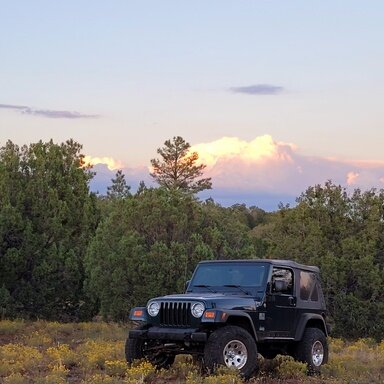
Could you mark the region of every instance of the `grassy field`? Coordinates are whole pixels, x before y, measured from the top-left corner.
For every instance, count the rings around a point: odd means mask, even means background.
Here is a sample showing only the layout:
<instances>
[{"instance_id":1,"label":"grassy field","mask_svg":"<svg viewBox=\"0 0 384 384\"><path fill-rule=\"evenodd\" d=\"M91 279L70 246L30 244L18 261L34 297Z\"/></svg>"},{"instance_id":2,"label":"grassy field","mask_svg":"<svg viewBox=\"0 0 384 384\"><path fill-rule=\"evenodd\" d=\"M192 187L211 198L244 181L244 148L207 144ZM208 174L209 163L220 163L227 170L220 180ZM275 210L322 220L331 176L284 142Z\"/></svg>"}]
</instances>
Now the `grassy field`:
<instances>
[{"instance_id":1,"label":"grassy field","mask_svg":"<svg viewBox=\"0 0 384 384\"><path fill-rule=\"evenodd\" d=\"M10 384L42 383L47 384L74 383L88 384L109 383L137 383L238 384L243 382L236 372L224 369L219 371L214 375L203 375L198 366L192 364L191 359L187 356L179 356L171 370L158 372L147 362L140 362L128 369L124 359L124 345L128 327L116 324L98 323L88 323L68 324L39 321L35 322L13 321L0 321L0 382ZM352 383L384 383L384 341L379 344L367 339L351 343L336 339L330 339L330 360L328 365L324 366L322 376L318 377L306 377L305 366L286 357L278 357L272 361L260 359L261 369L258 376L248 382L261 384L284 383L292 384L301 383L325 384Z\"/></svg>"}]
</instances>

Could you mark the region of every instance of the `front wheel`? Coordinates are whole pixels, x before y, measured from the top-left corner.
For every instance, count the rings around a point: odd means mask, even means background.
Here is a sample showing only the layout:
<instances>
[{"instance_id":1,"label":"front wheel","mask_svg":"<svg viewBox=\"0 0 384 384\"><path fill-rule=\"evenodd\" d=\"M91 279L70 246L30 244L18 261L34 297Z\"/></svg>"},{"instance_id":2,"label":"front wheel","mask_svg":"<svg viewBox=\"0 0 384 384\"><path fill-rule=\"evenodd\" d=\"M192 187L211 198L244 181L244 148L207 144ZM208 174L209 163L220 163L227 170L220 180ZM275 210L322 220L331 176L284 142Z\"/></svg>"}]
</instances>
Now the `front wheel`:
<instances>
[{"instance_id":1,"label":"front wheel","mask_svg":"<svg viewBox=\"0 0 384 384\"><path fill-rule=\"evenodd\" d=\"M212 372L219 364L231 368L238 369L243 377L247 379L251 377L256 372L258 367L257 354L257 349L255 341L251 335L243 328L236 326L226 326L217 330L211 334L206 344L204 351L204 362L206 367Z\"/></svg>"},{"instance_id":2,"label":"front wheel","mask_svg":"<svg viewBox=\"0 0 384 384\"><path fill-rule=\"evenodd\" d=\"M131 364L134 360L145 359L151 363L158 369L168 369L173 363L175 359L175 356L160 351L158 345L156 345L154 341L137 338L133 339L127 338L125 346L125 354L128 364ZM136 329L143 329L146 327L139 327Z\"/></svg>"},{"instance_id":3,"label":"front wheel","mask_svg":"<svg viewBox=\"0 0 384 384\"><path fill-rule=\"evenodd\" d=\"M328 360L328 345L326 337L324 333L320 329L316 328L307 328L304 333L302 339L298 344L296 348L295 358L300 361L307 363L308 369L308 374L316 374L320 373L321 365L326 364Z\"/></svg>"}]
</instances>

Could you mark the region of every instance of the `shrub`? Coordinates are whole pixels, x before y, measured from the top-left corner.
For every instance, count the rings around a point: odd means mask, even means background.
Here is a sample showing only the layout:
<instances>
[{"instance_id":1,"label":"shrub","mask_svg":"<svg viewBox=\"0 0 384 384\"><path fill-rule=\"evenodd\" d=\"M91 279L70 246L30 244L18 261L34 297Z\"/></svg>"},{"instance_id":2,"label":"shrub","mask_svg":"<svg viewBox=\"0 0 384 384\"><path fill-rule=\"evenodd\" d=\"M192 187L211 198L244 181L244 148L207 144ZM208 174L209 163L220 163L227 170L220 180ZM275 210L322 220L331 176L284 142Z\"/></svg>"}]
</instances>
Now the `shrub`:
<instances>
[{"instance_id":1,"label":"shrub","mask_svg":"<svg viewBox=\"0 0 384 384\"><path fill-rule=\"evenodd\" d=\"M306 377L307 371L307 365L304 363L296 361L290 356L279 356L279 364L277 370L279 378L286 379L302 378Z\"/></svg>"},{"instance_id":2,"label":"shrub","mask_svg":"<svg viewBox=\"0 0 384 384\"><path fill-rule=\"evenodd\" d=\"M106 361L117 360L122 360L123 358L124 345L123 341L117 342L111 342L88 340L77 348L78 353L82 354L83 358L81 364L84 368L89 369L105 369L106 365Z\"/></svg>"},{"instance_id":3,"label":"shrub","mask_svg":"<svg viewBox=\"0 0 384 384\"><path fill-rule=\"evenodd\" d=\"M3 383L6 384L24 384L29 381L24 376L19 373L13 373L6 377L5 376Z\"/></svg>"},{"instance_id":4,"label":"shrub","mask_svg":"<svg viewBox=\"0 0 384 384\"><path fill-rule=\"evenodd\" d=\"M66 378L69 372L68 368L67 370L64 365L57 365L53 367L51 372L47 375L46 376L34 381L37 384L63 384L67 383Z\"/></svg>"},{"instance_id":5,"label":"shrub","mask_svg":"<svg viewBox=\"0 0 384 384\"><path fill-rule=\"evenodd\" d=\"M1 320L0 323L0 334L5 335L13 335L18 332L24 329L25 327L25 322L22 320L13 320L15 321L7 320Z\"/></svg>"},{"instance_id":6,"label":"shrub","mask_svg":"<svg viewBox=\"0 0 384 384\"><path fill-rule=\"evenodd\" d=\"M20 344L7 344L0 347L0 376L5 376L9 375L13 373L23 373L27 372L38 371L40 365L43 358L43 356L36 348L22 345Z\"/></svg>"},{"instance_id":7,"label":"shrub","mask_svg":"<svg viewBox=\"0 0 384 384\"><path fill-rule=\"evenodd\" d=\"M111 376L115 376L124 377L127 370L127 364L125 360L106 360L105 363L105 369L107 374Z\"/></svg>"},{"instance_id":8,"label":"shrub","mask_svg":"<svg viewBox=\"0 0 384 384\"><path fill-rule=\"evenodd\" d=\"M126 382L130 384L137 383L143 383L145 378L150 375L155 373L156 369L150 362L143 360L139 360L135 362L127 369L126 374Z\"/></svg>"},{"instance_id":9,"label":"shrub","mask_svg":"<svg viewBox=\"0 0 384 384\"><path fill-rule=\"evenodd\" d=\"M52 363L49 365L51 368L64 366L65 368L69 368L77 364L78 357L76 353L72 350L70 348L67 344L61 344L55 347L48 348L46 352Z\"/></svg>"},{"instance_id":10,"label":"shrub","mask_svg":"<svg viewBox=\"0 0 384 384\"><path fill-rule=\"evenodd\" d=\"M120 379L103 374L95 374L81 381L81 384L120 384L122 383L121 379Z\"/></svg>"},{"instance_id":11,"label":"shrub","mask_svg":"<svg viewBox=\"0 0 384 384\"><path fill-rule=\"evenodd\" d=\"M28 345L30 346L44 348L54 344L54 340L48 335L44 333L46 332L40 331L33 331L33 332L23 337L23 342Z\"/></svg>"},{"instance_id":12,"label":"shrub","mask_svg":"<svg viewBox=\"0 0 384 384\"><path fill-rule=\"evenodd\" d=\"M225 372L227 373L217 373L214 375L205 377L203 381L203 384L241 384L245 382L240 378L238 374L234 374L230 372ZM236 373L238 372L234 371L232 371Z\"/></svg>"}]
</instances>

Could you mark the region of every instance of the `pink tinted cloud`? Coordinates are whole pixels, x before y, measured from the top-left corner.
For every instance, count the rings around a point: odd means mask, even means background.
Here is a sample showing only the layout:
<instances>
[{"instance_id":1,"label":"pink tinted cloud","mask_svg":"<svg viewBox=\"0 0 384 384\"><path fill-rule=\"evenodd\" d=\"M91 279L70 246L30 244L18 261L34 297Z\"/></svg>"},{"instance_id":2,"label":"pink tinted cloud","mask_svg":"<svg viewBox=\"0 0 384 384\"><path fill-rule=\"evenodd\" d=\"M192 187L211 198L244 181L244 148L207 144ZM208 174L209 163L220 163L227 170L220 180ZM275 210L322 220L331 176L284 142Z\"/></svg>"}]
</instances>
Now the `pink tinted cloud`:
<instances>
[{"instance_id":1,"label":"pink tinted cloud","mask_svg":"<svg viewBox=\"0 0 384 384\"><path fill-rule=\"evenodd\" d=\"M198 152L203 163L207 164L205 175L212 178L214 188L236 191L282 193L298 195L309 186L324 182L329 179L338 184L366 189L383 187L384 163L341 161L341 160L307 156L300 153L297 146L293 144L275 141L270 135L264 135L247 142L238 138L225 138L209 143L204 143L193 146L192 149Z\"/></svg>"},{"instance_id":2,"label":"pink tinted cloud","mask_svg":"<svg viewBox=\"0 0 384 384\"><path fill-rule=\"evenodd\" d=\"M384 188L384 163L343 161L332 158L310 156L302 155L295 144L276 141L269 135L263 135L249 141L242 140L236 137L225 137L212 142L194 145L190 150L198 152L200 161L208 166L204 169L204 177L212 177L213 189L202 193L201 198L211 197L220 204L227 205L238 203L245 203L249 205L257 205L263 208L276 209L279 202L291 202L309 187L330 180L350 189L359 188L363 190L374 188ZM127 182L134 191L140 180L144 180L147 185L155 185L149 175L149 167L132 167L123 169ZM103 175L103 182L98 184L98 189L102 190L103 183L109 185L114 172L108 171L106 165L103 173L96 176L96 182ZM268 201L268 205L263 206L261 199ZM112 164L118 163L116 159Z\"/></svg>"},{"instance_id":3,"label":"pink tinted cloud","mask_svg":"<svg viewBox=\"0 0 384 384\"><path fill-rule=\"evenodd\" d=\"M353 185L357 183L359 175L359 173L351 171L347 175L347 184L349 185Z\"/></svg>"}]
</instances>

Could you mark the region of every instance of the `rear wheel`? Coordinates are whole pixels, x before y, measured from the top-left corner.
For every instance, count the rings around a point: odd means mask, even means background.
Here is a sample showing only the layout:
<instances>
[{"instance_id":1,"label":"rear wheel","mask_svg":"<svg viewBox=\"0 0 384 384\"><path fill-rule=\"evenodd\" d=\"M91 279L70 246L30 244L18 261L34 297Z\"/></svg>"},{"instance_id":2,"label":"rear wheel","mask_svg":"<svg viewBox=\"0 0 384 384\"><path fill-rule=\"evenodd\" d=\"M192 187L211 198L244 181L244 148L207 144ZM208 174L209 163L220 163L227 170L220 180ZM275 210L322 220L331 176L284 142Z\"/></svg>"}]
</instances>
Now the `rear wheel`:
<instances>
[{"instance_id":1,"label":"rear wheel","mask_svg":"<svg viewBox=\"0 0 384 384\"><path fill-rule=\"evenodd\" d=\"M204 361L206 368L212 371L219 365L221 365L239 370L242 376L247 379L255 373L258 367L257 354L257 349L256 344L252 336L243 328L235 326L225 326L212 333L206 344L204 352Z\"/></svg>"},{"instance_id":2,"label":"rear wheel","mask_svg":"<svg viewBox=\"0 0 384 384\"><path fill-rule=\"evenodd\" d=\"M321 365L326 364L328 360L328 345L326 337L323 331L317 328L307 328L304 333L302 340L298 344L296 348L295 358L300 361L307 363L308 369L308 374L315 374L320 373Z\"/></svg>"},{"instance_id":3,"label":"rear wheel","mask_svg":"<svg viewBox=\"0 0 384 384\"><path fill-rule=\"evenodd\" d=\"M130 364L135 360L144 359L148 360L151 363L158 369L168 369L173 363L175 359L175 356L161 352L158 345L154 341L137 338L133 339L127 338L125 346L125 354L127 362ZM145 325L137 328L138 329L145 329Z\"/></svg>"}]
</instances>

